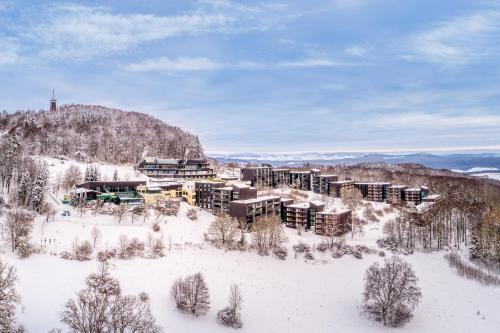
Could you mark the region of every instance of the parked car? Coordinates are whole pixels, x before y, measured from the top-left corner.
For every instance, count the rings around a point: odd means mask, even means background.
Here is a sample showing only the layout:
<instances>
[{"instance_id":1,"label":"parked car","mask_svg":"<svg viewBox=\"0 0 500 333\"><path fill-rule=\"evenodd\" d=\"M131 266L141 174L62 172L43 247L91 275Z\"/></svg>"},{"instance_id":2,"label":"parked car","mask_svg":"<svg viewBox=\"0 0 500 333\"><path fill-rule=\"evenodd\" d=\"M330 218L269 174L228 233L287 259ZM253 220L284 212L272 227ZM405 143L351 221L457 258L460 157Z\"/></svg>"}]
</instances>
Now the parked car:
<instances>
[{"instance_id":1,"label":"parked car","mask_svg":"<svg viewBox=\"0 0 500 333\"><path fill-rule=\"evenodd\" d=\"M64 216L70 216L71 215L69 211L63 211L61 215Z\"/></svg>"}]
</instances>

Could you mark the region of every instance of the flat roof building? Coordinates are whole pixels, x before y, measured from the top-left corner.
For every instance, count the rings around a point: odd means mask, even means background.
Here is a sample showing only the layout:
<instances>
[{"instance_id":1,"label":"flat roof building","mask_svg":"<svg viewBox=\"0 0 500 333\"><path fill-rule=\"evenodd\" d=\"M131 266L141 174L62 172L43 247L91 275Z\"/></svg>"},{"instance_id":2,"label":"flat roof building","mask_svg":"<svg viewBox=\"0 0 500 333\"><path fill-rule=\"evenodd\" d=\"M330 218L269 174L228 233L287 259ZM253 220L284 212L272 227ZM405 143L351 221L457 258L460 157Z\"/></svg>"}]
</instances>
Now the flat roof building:
<instances>
[{"instance_id":1,"label":"flat roof building","mask_svg":"<svg viewBox=\"0 0 500 333\"><path fill-rule=\"evenodd\" d=\"M230 208L229 215L236 218L239 221L244 224L250 224L255 222L258 218L270 216L274 216L279 218L280 214L280 196L263 196L251 199L231 201Z\"/></svg>"},{"instance_id":2,"label":"flat roof building","mask_svg":"<svg viewBox=\"0 0 500 333\"><path fill-rule=\"evenodd\" d=\"M179 159L162 159L153 157L149 157L139 162L137 169L144 174L153 178L168 178L203 179L214 178L216 175L206 159L189 159L185 160Z\"/></svg>"}]
</instances>

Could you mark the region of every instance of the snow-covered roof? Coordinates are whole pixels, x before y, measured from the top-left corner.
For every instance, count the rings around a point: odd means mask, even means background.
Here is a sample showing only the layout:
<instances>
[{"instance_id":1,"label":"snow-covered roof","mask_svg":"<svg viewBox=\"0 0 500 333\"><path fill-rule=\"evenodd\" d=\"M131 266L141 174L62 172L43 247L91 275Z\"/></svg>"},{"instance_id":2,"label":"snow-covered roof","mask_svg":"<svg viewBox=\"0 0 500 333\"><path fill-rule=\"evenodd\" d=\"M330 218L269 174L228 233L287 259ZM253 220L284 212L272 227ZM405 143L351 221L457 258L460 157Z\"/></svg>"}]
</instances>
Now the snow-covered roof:
<instances>
[{"instance_id":1,"label":"snow-covered roof","mask_svg":"<svg viewBox=\"0 0 500 333\"><path fill-rule=\"evenodd\" d=\"M319 200L313 200L309 202L317 206L324 205L325 203Z\"/></svg>"},{"instance_id":2,"label":"snow-covered roof","mask_svg":"<svg viewBox=\"0 0 500 333\"><path fill-rule=\"evenodd\" d=\"M391 185L390 188L392 188L403 189L409 187L406 185Z\"/></svg>"},{"instance_id":3,"label":"snow-covered roof","mask_svg":"<svg viewBox=\"0 0 500 333\"><path fill-rule=\"evenodd\" d=\"M233 201L235 202L247 204L256 203L264 201L279 199L281 198L279 196L275 196L269 195L267 196L263 196L255 198L241 200Z\"/></svg>"}]
</instances>

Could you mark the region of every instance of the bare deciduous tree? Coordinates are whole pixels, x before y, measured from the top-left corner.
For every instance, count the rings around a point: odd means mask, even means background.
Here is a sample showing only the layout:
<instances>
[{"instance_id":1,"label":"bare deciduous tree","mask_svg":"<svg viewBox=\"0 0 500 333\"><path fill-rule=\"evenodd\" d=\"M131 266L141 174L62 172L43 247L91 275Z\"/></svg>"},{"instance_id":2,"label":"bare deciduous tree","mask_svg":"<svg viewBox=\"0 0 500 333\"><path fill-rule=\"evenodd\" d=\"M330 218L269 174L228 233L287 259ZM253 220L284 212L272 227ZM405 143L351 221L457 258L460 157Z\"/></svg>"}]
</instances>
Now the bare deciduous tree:
<instances>
[{"instance_id":1,"label":"bare deciduous tree","mask_svg":"<svg viewBox=\"0 0 500 333\"><path fill-rule=\"evenodd\" d=\"M19 297L16 291L15 286L17 279L16 271L14 267L3 262L0 257L0 332L16 332L16 323L15 319L16 309L16 305L19 301Z\"/></svg>"},{"instance_id":2,"label":"bare deciduous tree","mask_svg":"<svg viewBox=\"0 0 500 333\"><path fill-rule=\"evenodd\" d=\"M71 165L64 173L62 184L64 189L67 190L71 189L74 186L82 182L83 178L82 172L81 171L79 167L75 165Z\"/></svg>"},{"instance_id":3,"label":"bare deciduous tree","mask_svg":"<svg viewBox=\"0 0 500 333\"><path fill-rule=\"evenodd\" d=\"M103 236L102 237L102 232L95 226L94 226L91 231L91 239L93 243L93 248L95 249L97 244L101 241Z\"/></svg>"},{"instance_id":4,"label":"bare deciduous tree","mask_svg":"<svg viewBox=\"0 0 500 333\"><path fill-rule=\"evenodd\" d=\"M216 216L215 220L211 224L208 230L208 236L210 241L219 246L230 247L235 241L238 234L238 224L237 220L227 215L220 214Z\"/></svg>"},{"instance_id":5,"label":"bare deciduous tree","mask_svg":"<svg viewBox=\"0 0 500 333\"><path fill-rule=\"evenodd\" d=\"M360 224L361 220L356 218L356 214L357 209L361 206L362 202L362 194L358 189L354 188L346 189L342 194L342 202L348 209L352 211L353 217L351 233L351 237L354 237L355 233L359 231L361 227Z\"/></svg>"},{"instance_id":6,"label":"bare deciduous tree","mask_svg":"<svg viewBox=\"0 0 500 333\"><path fill-rule=\"evenodd\" d=\"M217 315L218 320L224 325L234 328L241 328L242 326L241 313L240 313L243 301L243 300L240 288L235 284L230 286L229 305L225 308L219 311Z\"/></svg>"},{"instance_id":7,"label":"bare deciduous tree","mask_svg":"<svg viewBox=\"0 0 500 333\"><path fill-rule=\"evenodd\" d=\"M260 255L268 255L270 250L273 250L282 246L287 240L282 226L279 218L275 216L271 216L267 217L264 217L256 221L253 226L252 241L253 245L257 250Z\"/></svg>"},{"instance_id":8,"label":"bare deciduous tree","mask_svg":"<svg viewBox=\"0 0 500 333\"><path fill-rule=\"evenodd\" d=\"M127 211L127 207L124 205L117 205L113 210L113 215L118 219L118 223L121 223L122 219L126 213Z\"/></svg>"},{"instance_id":9,"label":"bare deciduous tree","mask_svg":"<svg viewBox=\"0 0 500 333\"><path fill-rule=\"evenodd\" d=\"M90 274L86 281L87 287L78 293L76 299L70 299L66 304L64 309L61 313L61 321L70 327L73 332L81 333L100 332L129 332L160 333L162 330L156 323L155 319L151 313L149 301L149 297L144 292L137 296L122 295L118 281L110 276L107 264L102 263L99 272Z\"/></svg>"},{"instance_id":10,"label":"bare deciduous tree","mask_svg":"<svg viewBox=\"0 0 500 333\"><path fill-rule=\"evenodd\" d=\"M7 212L7 215L4 224L7 235L7 239L11 246L11 250L14 252L23 244L29 243L32 230L33 226L33 216L31 212L26 210L19 207L15 207Z\"/></svg>"},{"instance_id":11,"label":"bare deciduous tree","mask_svg":"<svg viewBox=\"0 0 500 333\"><path fill-rule=\"evenodd\" d=\"M188 276L184 279L178 278L172 286L170 294L172 299L175 301L177 308L184 312L188 312L194 315L194 316L205 315L210 308L210 299L208 287L205 282L203 275L199 272L195 274Z\"/></svg>"},{"instance_id":12,"label":"bare deciduous tree","mask_svg":"<svg viewBox=\"0 0 500 333\"><path fill-rule=\"evenodd\" d=\"M365 314L381 322L386 326L395 327L402 326L412 318L412 312L421 300L422 294L417 284L418 279L410 265L397 256L386 259L382 267L377 263L375 263L367 269L365 277L365 289L363 295L364 301L362 307Z\"/></svg>"}]
</instances>

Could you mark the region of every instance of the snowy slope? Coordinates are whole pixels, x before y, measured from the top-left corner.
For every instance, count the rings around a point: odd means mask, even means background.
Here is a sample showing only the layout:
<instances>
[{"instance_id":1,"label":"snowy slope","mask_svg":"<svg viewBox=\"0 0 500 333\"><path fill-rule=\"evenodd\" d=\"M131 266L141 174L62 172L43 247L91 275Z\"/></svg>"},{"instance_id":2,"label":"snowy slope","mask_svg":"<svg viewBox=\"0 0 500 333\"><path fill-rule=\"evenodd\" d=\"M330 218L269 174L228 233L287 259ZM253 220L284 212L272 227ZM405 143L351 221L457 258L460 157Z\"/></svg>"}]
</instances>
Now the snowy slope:
<instances>
[{"instance_id":1,"label":"snowy slope","mask_svg":"<svg viewBox=\"0 0 500 333\"><path fill-rule=\"evenodd\" d=\"M232 332L216 323L215 313L226 305L230 283L238 283L241 287L244 299L242 316L245 326L238 332L382 332L391 331L359 315L364 272L373 262L383 260L377 255L367 255L361 260L348 256L335 260L328 254L314 252L315 260L307 261L302 257L295 257L291 249L299 240L318 245L322 238L309 232L299 236L295 230L287 229L289 256L285 262L273 257L262 257L252 252L232 252L216 249L205 243L203 236L214 216L201 210L197 221L191 221L184 216L189 206L183 202L178 217L167 217L166 223L161 223L161 232L166 243L173 243L165 258L153 259L112 260L112 274L121 281L124 293L146 292L150 294L154 315L167 332ZM65 302L84 286L84 278L97 268L97 261L80 262L68 261L49 254L69 249L76 237L80 241L88 239L93 226L98 226L105 237L98 247L115 246L121 234L144 240L152 230L153 216L144 223L139 218L132 223L127 215L119 225L116 219L110 216L87 213L80 217L77 211L72 210L72 217L63 217L58 213L54 221L45 222L44 217L37 217L33 237L33 242L46 246L47 252L25 260L17 259L4 247L2 256L17 268L20 279L18 289L22 297L22 305L18 309L18 319L31 332L45 332L54 327L64 328L57 317ZM423 301L416 311L414 320L398 332L498 332L500 320L497 314L500 307L500 288L486 287L460 277L451 270L443 258L444 251L430 254L418 254L404 257L415 267L423 295ZM210 290L212 307L206 317L194 318L178 312L169 297L170 286L177 277L198 272L204 272ZM348 242L365 244L375 249L384 222L394 216L390 214L377 223L366 225L365 234L352 240L347 236ZM55 244L45 245L45 239L55 239ZM374 204L377 210L385 204ZM337 200L334 207L340 207L341 203ZM58 209L67 209L66 205Z\"/></svg>"}]
</instances>

